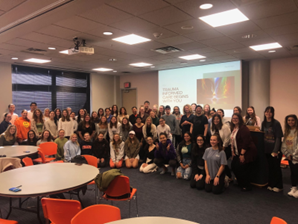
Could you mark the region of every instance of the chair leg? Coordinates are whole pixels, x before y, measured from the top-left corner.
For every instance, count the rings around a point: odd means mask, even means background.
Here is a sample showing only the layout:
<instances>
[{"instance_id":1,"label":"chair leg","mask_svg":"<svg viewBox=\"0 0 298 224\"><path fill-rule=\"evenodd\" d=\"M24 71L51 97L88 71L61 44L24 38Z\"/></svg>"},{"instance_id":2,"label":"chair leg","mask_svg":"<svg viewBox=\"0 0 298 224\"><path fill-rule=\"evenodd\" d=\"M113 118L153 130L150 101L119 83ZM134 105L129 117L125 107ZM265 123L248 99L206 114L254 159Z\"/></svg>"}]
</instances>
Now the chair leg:
<instances>
[{"instance_id":1,"label":"chair leg","mask_svg":"<svg viewBox=\"0 0 298 224\"><path fill-rule=\"evenodd\" d=\"M131 206L131 202L132 201L128 200L129 204L129 218L131 217L130 214Z\"/></svg>"},{"instance_id":2,"label":"chair leg","mask_svg":"<svg viewBox=\"0 0 298 224\"><path fill-rule=\"evenodd\" d=\"M138 204L137 195L137 191L135 197L136 202L137 216L138 218Z\"/></svg>"}]
</instances>

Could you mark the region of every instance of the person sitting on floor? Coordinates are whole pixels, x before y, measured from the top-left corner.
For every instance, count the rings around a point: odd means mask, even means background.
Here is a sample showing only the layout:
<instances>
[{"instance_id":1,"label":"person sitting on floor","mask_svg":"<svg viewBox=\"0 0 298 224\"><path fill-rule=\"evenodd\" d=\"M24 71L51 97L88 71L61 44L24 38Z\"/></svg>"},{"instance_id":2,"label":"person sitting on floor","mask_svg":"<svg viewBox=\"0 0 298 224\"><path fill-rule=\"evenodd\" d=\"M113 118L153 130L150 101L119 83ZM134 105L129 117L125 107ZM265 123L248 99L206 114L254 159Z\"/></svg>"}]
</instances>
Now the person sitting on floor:
<instances>
[{"instance_id":1,"label":"person sitting on floor","mask_svg":"<svg viewBox=\"0 0 298 224\"><path fill-rule=\"evenodd\" d=\"M159 174L165 174L167 171L167 169L165 165L167 164L172 168L171 175L174 176L175 176L175 168L177 164L176 159L176 153L173 145L171 141L172 140L167 139L168 137L166 133L160 133L159 138L160 142L158 143L156 143L156 147L154 163L159 167L163 169L161 173Z\"/></svg>"},{"instance_id":2,"label":"person sitting on floor","mask_svg":"<svg viewBox=\"0 0 298 224\"><path fill-rule=\"evenodd\" d=\"M15 125L9 125L5 132L2 135L1 133L0 140L0 146L7 146L16 144L17 136L17 130Z\"/></svg>"},{"instance_id":3,"label":"person sitting on floor","mask_svg":"<svg viewBox=\"0 0 298 224\"><path fill-rule=\"evenodd\" d=\"M109 143L104 137L105 133L101 132L100 132L97 137L93 144L92 148L93 154L98 159L98 163L99 167L103 167L108 166L110 154L110 148ZM102 118L106 119L105 117Z\"/></svg>"},{"instance_id":4,"label":"person sitting on floor","mask_svg":"<svg viewBox=\"0 0 298 224\"><path fill-rule=\"evenodd\" d=\"M189 180L191 176L191 157L192 143L191 134L188 132L187 131L184 135L184 141L183 141L179 144L176 152L177 156L177 160L180 165L177 169L176 174L176 178L179 179L184 178L182 179Z\"/></svg>"},{"instance_id":5,"label":"person sitting on floor","mask_svg":"<svg viewBox=\"0 0 298 224\"><path fill-rule=\"evenodd\" d=\"M150 136L148 137L147 138L147 143L144 148L145 154L145 158L144 162L140 167L140 172L146 173L155 172L157 167L155 163L154 162L154 154L156 150L156 145L155 145L152 137Z\"/></svg>"},{"instance_id":6,"label":"person sitting on floor","mask_svg":"<svg viewBox=\"0 0 298 224\"><path fill-rule=\"evenodd\" d=\"M124 143L125 142L121 141L120 136L118 133L115 133L111 142L110 143L110 167L113 168L121 168L122 166L124 154Z\"/></svg>"},{"instance_id":7,"label":"person sitting on floor","mask_svg":"<svg viewBox=\"0 0 298 224\"><path fill-rule=\"evenodd\" d=\"M47 130L44 130L41 135L41 136L40 140L38 140L36 145L38 146L42 143L51 142L53 142L51 133Z\"/></svg>"}]
</instances>

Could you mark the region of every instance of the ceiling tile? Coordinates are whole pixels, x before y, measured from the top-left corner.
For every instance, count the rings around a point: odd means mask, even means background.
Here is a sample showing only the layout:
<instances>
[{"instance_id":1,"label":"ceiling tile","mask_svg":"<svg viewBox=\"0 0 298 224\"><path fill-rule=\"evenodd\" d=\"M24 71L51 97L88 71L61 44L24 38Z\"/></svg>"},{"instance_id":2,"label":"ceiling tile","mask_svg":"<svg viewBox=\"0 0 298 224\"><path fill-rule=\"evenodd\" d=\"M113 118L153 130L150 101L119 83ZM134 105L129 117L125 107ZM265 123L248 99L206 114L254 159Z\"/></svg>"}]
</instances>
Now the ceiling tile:
<instances>
[{"instance_id":1,"label":"ceiling tile","mask_svg":"<svg viewBox=\"0 0 298 224\"><path fill-rule=\"evenodd\" d=\"M68 40L60 39L59 40L52 42L49 44L53 44L64 48L67 49L74 47L74 44L72 40Z\"/></svg>"},{"instance_id":2,"label":"ceiling tile","mask_svg":"<svg viewBox=\"0 0 298 224\"><path fill-rule=\"evenodd\" d=\"M273 38L269 37L267 38L252 39L243 41L241 43L246 46L258 45L263 44L276 42Z\"/></svg>"},{"instance_id":3,"label":"ceiling tile","mask_svg":"<svg viewBox=\"0 0 298 224\"><path fill-rule=\"evenodd\" d=\"M164 43L168 45L177 45L187 43L194 42L190 39L182 36L175 36L173 37L167 38L160 40L157 41Z\"/></svg>"},{"instance_id":4,"label":"ceiling tile","mask_svg":"<svg viewBox=\"0 0 298 224\"><path fill-rule=\"evenodd\" d=\"M163 26L179 22L192 19L192 17L172 6L164 8L152 12L141 15L140 17L158 25Z\"/></svg>"},{"instance_id":5,"label":"ceiling tile","mask_svg":"<svg viewBox=\"0 0 298 224\"><path fill-rule=\"evenodd\" d=\"M123 21L112 24L111 26L122 30L126 32L129 32L137 34L137 32L138 32L156 27L157 26L153 24L141 19L136 17L132 17L132 18L124 20Z\"/></svg>"},{"instance_id":6,"label":"ceiling tile","mask_svg":"<svg viewBox=\"0 0 298 224\"><path fill-rule=\"evenodd\" d=\"M41 34L35 32L31 32L33 33L30 33L20 38L30 40L43 43L55 42L54 41L58 40L58 38L52 37L47 35Z\"/></svg>"},{"instance_id":7,"label":"ceiling tile","mask_svg":"<svg viewBox=\"0 0 298 224\"><path fill-rule=\"evenodd\" d=\"M27 0L8 0L10 1L4 0L0 0L0 10L2 10L6 12L12 9L22 3L26 1Z\"/></svg>"},{"instance_id":8,"label":"ceiling tile","mask_svg":"<svg viewBox=\"0 0 298 224\"><path fill-rule=\"evenodd\" d=\"M0 11L0 15L4 14L6 12L1 10Z\"/></svg>"},{"instance_id":9,"label":"ceiling tile","mask_svg":"<svg viewBox=\"0 0 298 224\"><path fill-rule=\"evenodd\" d=\"M298 45L298 32L290 34L285 35L277 36L276 36L273 38L283 46L284 45L293 44Z\"/></svg>"},{"instance_id":10,"label":"ceiling tile","mask_svg":"<svg viewBox=\"0 0 298 224\"><path fill-rule=\"evenodd\" d=\"M201 43L202 43L209 46L223 45L224 44L237 43L231 39L227 37L216 37L218 38L214 38L207 40L201 41Z\"/></svg>"},{"instance_id":11,"label":"ceiling tile","mask_svg":"<svg viewBox=\"0 0 298 224\"><path fill-rule=\"evenodd\" d=\"M56 37L66 39L71 39L77 35L78 31L71 30L69 29L54 25L51 25L37 31L39 33L45 34L47 35Z\"/></svg>"},{"instance_id":12,"label":"ceiling tile","mask_svg":"<svg viewBox=\"0 0 298 224\"><path fill-rule=\"evenodd\" d=\"M208 15L224 11L229 10L235 8L235 6L228 0L219 0L221 1L215 0L210 0L206 1L200 0L187 0L189 1L185 1L178 3L176 3L175 6L176 6L185 12L189 14L195 18L197 18ZM200 5L205 3L209 3L213 4L213 7L211 9L205 10L200 9Z\"/></svg>"},{"instance_id":13,"label":"ceiling tile","mask_svg":"<svg viewBox=\"0 0 298 224\"><path fill-rule=\"evenodd\" d=\"M289 24L297 23L298 19L298 13L296 12L292 12L294 13L289 13L282 15L271 17L255 20L254 21L257 25L264 29L269 28L276 27Z\"/></svg>"},{"instance_id":14,"label":"ceiling tile","mask_svg":"<svg viewBox=\"0 0 298 224\"><path fill-rule=\"evenodd\" d=\"M166 26L165 27L165 28L170 30L176 33L181 34L191 33L203 30L210 29L212 28L207 24L197 19L191 19L193 20L189 20L173 24ZM194 28L190 29L184 29L180 28L183 26L191 26Z\"/></svg>"},{"instance_id":15,"label":"ceiling tile","mask_svg":"<svg viewBox=\"0 0 298 224\"><path fill-rule=\"evenodd\" d=\"M232 35L246 32L248 33L260 30L260 28L251 21L244 21L239 23L233 24L226 26L225 26L214 28L218 31L226 35Z\"/></svg>"},{"instance_id":16,"label":"ceiling tile","mask_svg":"<svg viewBox=\"0 0 298 224\"><path fill-rule=\"evenodd\" d=\"M98 25L95 29L88 30L83 33L85 33L100 37L108 39L122 36L130 34L119 29L114 28L110 26L99 24ZM103 35L105 34L102 33L107 31L111 32L114 34L110 36Z\"/></svg>"},{"instance_id":17,"label":"ceiling tile","mask_svg":"<svg viewBox=\"0 0 298 224\"><path fill-rule=\"evenodd\" d=\"M161 27L157 27L157 26L152 28L144 30L138 32L138 35L140 35L149 39L159 40L171 37L178 35L177 34L173 32L168 30Z\"/></svg>"},{"instance_id":18,"label":"ceiling tile","mask_svg":"<svg viewBox=\"0 0 298 224\"><path fill-rule=\"evenodd\" d=\"M97 27L98 23L92 21L84 18L82 17L76 16L74 16L70 18L65 20L60 21L54 24L65 28L66 28L74 30L83 32L89 30L93 29Z\"/></svg>"},{"instance_id":19,"label":"ceiling tile","mask_svg":"<svg viewBox=\"0 0 298 224\"><path fill-rule=\"evenodd\" d=\"M133 15L139 15L152 11L165 7L169 6L169 4L164 1L160 0L149 0L151 1L145 0L110 0L106 3L109 5L132 14Z\"/></svg>"},{"instance_id":20,"label":"ceiling tile","mask_svg":"<svg viewBox=\"0 0 298 224\"><path fill-rule=\"evenodd\" d=\"M271 28L263 30L270 35L274 37L275 36L279 36L293 33L298 32L298 24L289 24L291 25L287 25Z\"/></svg>"},{"instance_id":21,"label":"ceiling tile","mask_svg":"<svg viewBox=\"0 0 298 224\"><path fill-rule=\"evenodd\" d=\"M107 5L103 5L99 7L83 13L84 14L80 14L80 16L86 18L100 23L109 25L129 18L133 16L129 14L114 8Z\"/></svg>"},{"instance_id":22,"label":"ceiling tile","mask_svg":"<svg viewBox=\"0 0 298 224\"><path fill-rule=\"evenodd\" d=\"M23 46L28 48L33 47L31 48L47 49L47 45L45 44L40 43L29 40L27 40L19 38L14 38L16 39L13 39L7 42L9 44L11 44L19 46Z\"/></svg>"},{"instance_id":23,"label":"ceiling tile","mask_svg":"<svg viewBox=\"0 0 298 224\"><path fill-rule=\"evenodd\" d=\"M211 30L206 30L193 33L185 34L183 35L197 41L210 39L214 38L221 37L224 35L214 29L209 29Z\"/></svg>"},{"instance_id":24,"label":"ceiling tile","mask_svg":"<svg viewBox=\"0 0 298 224\"><path fill-rule=\"evenodd\" d=\"M178 48L186 51L191 50L205 48L206 46L206 45L196 42L190 42L192 43L179 44L174 46Z\"/></svg>"},{"instance_id":25,"label":"ceiling tile","mask_svg":"<svg viewBox=\"0 0 298 224\"><path fill-rule=\"evenodd\" d=\"M268 1L263 1L245 5L241 7L239 7L239 10L243 13L250 19L254 19L267 18L267 17L281 15L287 13L293 12L297 10L297 6L295 4L292 0L272 0Z\"/></svg>"},{"instance_id":26,"label":"ceiling tile","mask_svg":"<svg viewBox=\"0 0 298 224\"><path fill-rule=\"evenodd\" d=\"M226 44L214 46L214 48L215 48L221 51L225 51L231 49L236 49L245 47L245 46L239 43L229 43L231 44Z\"/></svg>"}]
</instances>

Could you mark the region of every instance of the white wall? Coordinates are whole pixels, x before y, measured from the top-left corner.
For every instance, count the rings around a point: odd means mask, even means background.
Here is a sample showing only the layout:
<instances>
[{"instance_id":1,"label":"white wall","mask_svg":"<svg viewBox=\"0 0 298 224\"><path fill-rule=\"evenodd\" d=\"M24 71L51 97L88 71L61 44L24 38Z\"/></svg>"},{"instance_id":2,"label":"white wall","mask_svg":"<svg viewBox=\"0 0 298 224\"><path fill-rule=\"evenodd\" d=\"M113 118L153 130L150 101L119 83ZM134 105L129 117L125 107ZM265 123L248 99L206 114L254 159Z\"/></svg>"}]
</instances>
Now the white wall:
<instances>
[{"instance_id":1,"label":"white wall","mask_svg":"<svg viewBox=\"0 0 298 224\"><path fill-rule=\"evenodd\" d=\"M12 103L12 78L11 73L12 69L11 68L11 64L4 63L0 63L0 114L4 113L6 111L9 104Z\"/></svg>"},{"instance_id":2,"label":"white wall","mask_svg":"<svg viewBox=\"0 0 298 224\"><path fill-rule=\"evenodd\" d=\"M111 107L114 103L115 90L114 85L114 76L108 75L104 75L96 73L91 73L90 76L90 97L91 111L96 111L100 108L102 108Z\"/></svg>"},{"instance_id":3,"label":"white wall","mask_svg":"<svg viewBox=\"0 0 298 224\"><path fill-rule=\"evenodd\" d=\"M298 97L297 99L298 93L297 91L298 87L298 57L292 57L294 58L275 59L271 60L270 85L270 103L275 109L275 118L280 122L283 127L284 125L284 120L286 116L290 114L294 114L298 115Z\"/></svg>"},{"instance_id":4,"label":"white wall","mask_svg":"<svg viewBox=\"0 0 298 224\"><path fill-rule=\"evenodd\" d=\"M135 74L120 76L120 89L124 89L124 83L126 82L130 82L131 84L131 88L136 88L137 90L137 105L136 105L139 109L140 105L143 105L144 101L148 100L150 102L150 106L151 108L154 104L158 104L158 73L156 70L155 72L143 73Z\"/></svg>"}]
</instances>

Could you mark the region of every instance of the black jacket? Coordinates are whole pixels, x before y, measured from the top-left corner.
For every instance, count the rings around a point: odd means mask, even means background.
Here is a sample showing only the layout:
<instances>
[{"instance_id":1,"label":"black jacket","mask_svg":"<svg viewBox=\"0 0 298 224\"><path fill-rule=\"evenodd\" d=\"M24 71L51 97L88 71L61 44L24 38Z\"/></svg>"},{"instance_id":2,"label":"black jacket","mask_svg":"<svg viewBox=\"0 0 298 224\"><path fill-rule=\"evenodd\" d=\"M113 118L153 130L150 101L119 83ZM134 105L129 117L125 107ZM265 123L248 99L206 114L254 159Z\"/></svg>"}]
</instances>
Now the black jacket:
<instances>
[{"instance_id":1,"label":"black jacket","mask_svg":"<svg viewBox=\"0 0 298 224\"><path fill-rule=\"evenodd\" d=\"M110 147L108 141L105 139L104 138L101 142L97 140L96 139L93 143L92 152L93 150L93 155L98 158L103 158L108 159L110 156Z\"/></svg>"}]
</instances>

